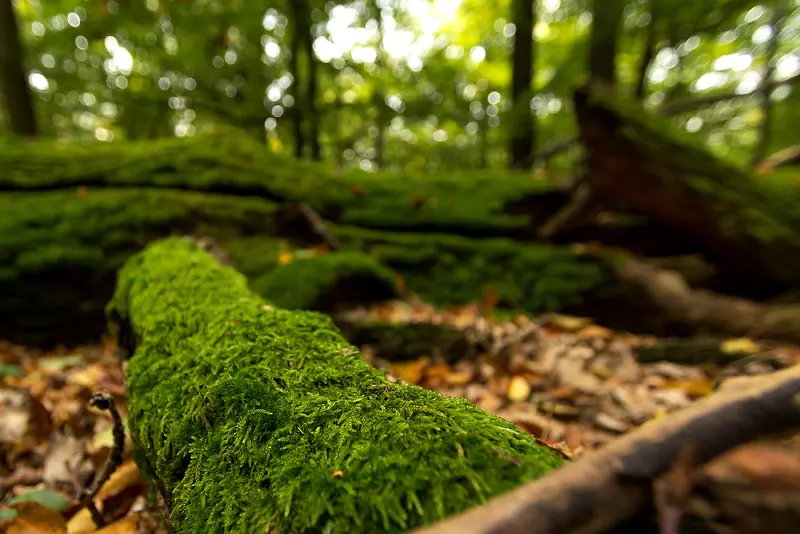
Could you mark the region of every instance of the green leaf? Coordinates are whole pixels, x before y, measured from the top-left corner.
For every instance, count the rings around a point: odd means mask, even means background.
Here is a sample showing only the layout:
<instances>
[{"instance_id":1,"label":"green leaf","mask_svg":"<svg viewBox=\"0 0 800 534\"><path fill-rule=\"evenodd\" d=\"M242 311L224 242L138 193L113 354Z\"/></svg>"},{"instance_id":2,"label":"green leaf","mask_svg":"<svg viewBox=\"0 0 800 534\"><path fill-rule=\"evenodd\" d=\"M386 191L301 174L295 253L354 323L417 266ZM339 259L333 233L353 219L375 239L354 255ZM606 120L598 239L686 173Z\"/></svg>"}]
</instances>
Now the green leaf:
<instances>
[{"instance_id":1,"label":"green leaf","mask_svg":"<svg viewBox=\"0 0 800 534\"><path fill-rule=\"evenodd\" d=\"M0 377L8 376L15 377L21 377L25 375L24 370L19 365L0 363Z\"/></svg>"},{"instance_id":2,"label":"green leaf","mask_svg":"<svg viewBox=\"0 0 800 534\"><path fill-rule=\"evenodd\" d=\"M9 500L7 503L11 505L23 502L33 501L59 512L64 510L70 505L71 500L62 494L58 492L47 490L32 490Z\"/></svg>"},{"instance_id":3,"label":"green leaf","mask_svg":"<svg viewBox=\"0 0 800 534\"><path fill-rule=\"evenodd\" d=\"M5 521L14 519L18 514L16 510L5 508L0 509L0 521Z\"/></svg>"}]
</instances>

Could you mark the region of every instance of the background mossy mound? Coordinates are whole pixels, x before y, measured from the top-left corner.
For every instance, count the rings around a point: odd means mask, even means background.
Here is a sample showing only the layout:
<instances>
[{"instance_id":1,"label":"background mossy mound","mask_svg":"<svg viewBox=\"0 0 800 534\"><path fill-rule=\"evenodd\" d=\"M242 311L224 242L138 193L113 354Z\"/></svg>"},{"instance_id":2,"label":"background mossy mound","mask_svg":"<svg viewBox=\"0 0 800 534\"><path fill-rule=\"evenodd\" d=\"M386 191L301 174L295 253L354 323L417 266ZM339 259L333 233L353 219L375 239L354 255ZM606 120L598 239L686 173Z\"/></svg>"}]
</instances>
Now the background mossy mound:
<instances>
[{"instance_id":1,"label":"background mossy mound","mask_svg":"<svg viewBox=\"0 0 800 534\"><path fill-rule=\"evenodd\" d=\"M128 187L151 187L258 196L279 203L306 202L328 219L348 224L395 230L435 230L464 235L503 235L513 231L528 234L551 214L566 197L553 182L533 178L525 172L467 171L429 175L424 174L333 170L319 163L299 161L289 156L270 153L263 145L233 128L222 133L183 139L174 138L88 146L49 142L0 145L0 191L41 190L79 186Z\"/></svg>"},{"instance_id":2,"label":"background mossy mound","mask_svg":"<svg viewBox=\"0 0 800 534\"><path fill-rule=\"evenodd\" d=\"M611 279L598 261L578 257L566 247L548 247L502 239L463 238L451 235L367 230L358 227L329 224L328 228L342 242L345 251L316 257L310 264L297 260L282 268L279 260L283 253L299 258L302 252L322 240L296 222L284 220L278 204L261 198L172 190L125 188L92 188L24 193L0 193L0 336L25 343L78 342L101 334L106 323L102 311L113 291L115 271L133 254L155 239L184 234L212 237L227 251L232 265L250 280L251 288L288 307L324 307L326 299L318 299L314 290L331 287L330 280L346 278L349 271L365 275L373 282L366 295L346 286L350 303L355 297L390 298L395 272L403 276L407 289L436 304L449 305L476 301L490 287L497 291L502 305L533 313L544 310L558 310L581 303Z\"/></svg>"},{"instance_id":3,"label":"background mossy mound","mask_svg":"<svg viewBox=\"0 0 800 534\"><path fill-rule=\"evenodd\" d=\"M318 310L327 311L359 304L386 300L397 296L394 273L365 254L357 252L334 252L310 257L294 259L288 263L280 265L264 276L252 280L250 284L251 289L281 308L293 310Z\"/></svg>"},{"instance_id":4,"label":"background mossy mound","mask_svg":"<svg viewBox=\"0 0 800 534\"><path fill-rule=\"evenodd\" d=\"M158 483L172 510L172 521L178 531L192 533L235 532L322 533L399 532L446 517L548 472L564 463L558 455L509 423L476 408L464 399L448 398L420 388L390 382L344 341L328 317L310 312L265 309L265 301L249 291L244 277L183 240L169 239L151 245L127 262L120 273L117 290L108 311L132 332L139 345L127 368L131 433L145 472Z\"/></svg>"}]
</instances>

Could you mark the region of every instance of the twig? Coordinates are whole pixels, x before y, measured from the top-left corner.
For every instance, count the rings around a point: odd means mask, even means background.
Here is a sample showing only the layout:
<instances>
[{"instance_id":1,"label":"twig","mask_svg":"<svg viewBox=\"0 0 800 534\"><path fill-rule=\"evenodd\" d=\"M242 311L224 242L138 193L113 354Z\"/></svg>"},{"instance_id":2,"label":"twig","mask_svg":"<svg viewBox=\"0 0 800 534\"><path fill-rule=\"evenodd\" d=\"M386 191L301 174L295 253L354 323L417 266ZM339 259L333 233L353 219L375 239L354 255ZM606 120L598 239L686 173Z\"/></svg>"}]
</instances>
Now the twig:
<instances>
[{"instance_id":1,"label":"twig","mask_svg":"<svg viewBox=\"0 0 800 534\"><path fill-rule=\"evenodd\" d=\"M332 250L339 250L343 247L338 240L327 228L323 219L311 206L306 203L302 203L299 209L302 214L310 224L315 233L322 237Z\"/></svg>"},{"instance_id":2,"label":"twig","mask_svg":"<svg viewBox=\"0 0 800 534\"><path fill-rule=\"evenodd\" d=\"M667 417L641 427L571 464L566 465L537 480L497 497L485 505L471 509L446 521L415 531L415 534L597 534L605 532L643 509L652 497L652 483L672 466L687 445L692 446L696 462L702 463L743 443L768 435L800 427L800 407L793 400L800 392L800 366L749 380L742 386L719 392Z\"/></svg>"},{"instance_id":3,"label":"twig","mask_svg":"<svg viewBox=\"0 0 800 534\"><path fill-rule=\"evenodd\" d=\"M598 200L591 187L587 182L582 182L575 190L568 203L547 220L538 231L539 237L543 239L549 239L559 231L564 229L567 225L589 214L597 205Z\"/></svg>"},{"instance_id":4,"label":"twig","mask_svg":"<svg viewBox=\"0 0 800 534\"><path fill-rule=\"evenodd\" d=\"M79 500L81 505L89 509L94 523L99 529L105 525L105 520L93 501L99 490L123 461L123 455L125 439L125 433L122 419L115 405L113 398L110 394L102 392L93 394L90 400L90 406L110 412L113 420L113 433L114 443L99 475L95 477L91 485L81 491Z\"/></svg>"}]
</instances>

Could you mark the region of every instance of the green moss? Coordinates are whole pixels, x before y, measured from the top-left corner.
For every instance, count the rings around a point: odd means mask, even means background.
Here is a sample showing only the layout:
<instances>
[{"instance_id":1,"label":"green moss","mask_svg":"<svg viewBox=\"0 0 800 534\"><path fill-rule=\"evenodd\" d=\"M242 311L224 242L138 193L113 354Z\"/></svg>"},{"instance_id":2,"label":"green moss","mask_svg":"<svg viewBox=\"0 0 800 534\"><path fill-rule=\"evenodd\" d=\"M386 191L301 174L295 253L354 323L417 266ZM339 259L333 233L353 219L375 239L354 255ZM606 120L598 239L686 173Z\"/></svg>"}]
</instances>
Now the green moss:
<instances>
[{"instance_id":1,"label":"green moss","mask_svg":"<svg viewBox=\"0 0 800 534\"><path fill-rule=\"evenodd\" d=\"M74 190L0 194L0 266L0 316L7 318L0 322L0 336L32 343L47 343L51 339L62 341L81 341L102 332L104 323L102 309L112 294L115 273L125 260L153 239L174 234L194 233L234 239L259 232L276 233L273 220L277 205L259 198L240 198L181 191L134 189L90 189L79 193ZM240 258L243 269L252 272L259 268L260 256L254 253Z\"/></svg>"},{"instance_id":2,"label":"green moss","mask_svg":"<svg viewBox=\"0 0 800 534\"><path fill-rule=\"evenodd\" d=\"M497 238L477 240L442 234L395 234L349 227L335 228L338 236L345 246L369 251L372 256L405 277L405 287L419 294L428 302L441 305L464 304L476 301L490 288L497 292L502 306L532 313L559 310L578 304L591 293L599 290L614 280L603 264L594 259L579 257L568 247L542 245Z\"/></svg>"},{"instance_id":3,"label":"green moss","mask_svg":"<svg viewBox=\"0 0 800 534\"><path fill-rule=\"evenodd\" d=\"M466 235L504 234L511 230L528 231L534 220L542 220L547 214L537 213L537 206L549 210L555 186L549 182L532 178L529 173L478 171L425 175L333 170L324 165L270 153L260 144L245 136L232 132L216 135L85 146L46 142L24 145L0 145L0 190L64 187L82 185L171 187L210 192L238 192L281 202L306 202L329 218L341 223L396 230L430 228ZM514 214L509 206L525 199L532 200ZM544 194L541 205L535 199Z\"/></svg>"},{"instance_id":4,"label":"green moss","mask_svg":"<svg viewBox=\"0 0 800 534\"><path fill-rule=\"evenodd\" d=\"M466 304L479 299L489 287L498 292L503 306L532 313L575 305L613 279L600 263L575 256L568 248L528 244L506 239L481 239L435 234L368 230L329 223L329 228L344 245L345 251L280 266L280 253L289 253L298 259L308 245L308 236L298 234L297 224L281 220L277 205L263 199L171 190L90 188L79 194L74 190L0 194L0 295L0 314L14 319L0 322L0 335L35 343L46 342L48 337L61 341L82 341L101 332L104 320L100 311L112 293L114 274L126 259L154 239L174 235L191 234L212 237L228 252L232 265L249 278L253 290L288 307L328 308L333 296L346 304L359 297L367 301L391 297L395 272L403 277L407 289L438 305ZM345 288L346 294L320 290L327 288ZM371 283L352 288L358 277Z\"/></svg>"},{"instance_id":5,"label":"green moss","mask_svg":"<svg viewBox=\"0 0 800 534\"><path fill-rule=\"evenodd\" d=\"M327 310L347 304L386 300L397 295L395 284L395 274L365 254L358 252L335 252L326 254L297 258L289 263L280 265L263 276L252 281L250 286L253 291L284 309L317 310Z\"/></svg>"},{"instance_id":6,"label":"green moss","mask_svg":"<svg viewBox=\"0 0 800 534\"><path fill-rule=\"evenodd\" d=\"M172 521L180 533L238 532L317 533L399 532L449 516L542 475L562 464L562 459L511 424L478 409L465 400L445 397L421 388L389 382L381 372L369 366L340 335L327 317L315 313L264 309L264 301L248 290L245 278L184 241L172 239L150 245L122 268L111 311L130 325L140 344L127 369L131 432L147 472L156 476L172 505Z\"/></svg>"}]
</instances>

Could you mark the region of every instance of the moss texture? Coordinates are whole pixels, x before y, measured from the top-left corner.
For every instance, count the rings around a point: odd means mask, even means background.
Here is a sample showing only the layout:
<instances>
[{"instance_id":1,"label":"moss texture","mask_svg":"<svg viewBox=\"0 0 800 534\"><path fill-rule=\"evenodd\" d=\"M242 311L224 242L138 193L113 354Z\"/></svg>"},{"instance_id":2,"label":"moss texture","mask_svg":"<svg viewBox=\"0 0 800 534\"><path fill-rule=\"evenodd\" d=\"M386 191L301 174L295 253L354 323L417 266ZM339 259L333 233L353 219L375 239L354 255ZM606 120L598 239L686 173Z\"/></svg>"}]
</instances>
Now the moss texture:
<instances>
[{"instance_id":1,"label":"moss texture","mask_svg":"<svg viewBox=\"0 0 800 534\"><path fill-rule=\"evenodd\" d=\"M170 239L153 244L127 262L119 275L117 290L108 311L131 329L139 344L126 373L130 410L130 428L145 471L159 483L171 506L173 524L180 533L240 532L313 533L401 532L454 514L560 466L564 460L509 423L480 410L463 399L449 398L417 387L390 382L347 344L327 317L314 313L265 308L266 302L248 290L245 278L185 241Z\"/></svg>"},{"instance_id":2,"label":"moss texture","mask_svg":"<svg viewBox=\"0 0 800 534\"><path fill-rule=\"evenodd\" d=\"M479 299L490 286L499 293L502 305L533 313L575 305L611 280L601 263L575 256L568 248L524 244L510 240L465 238L450 235L366 230L352 226L328 225L345 247L345 251L308 260L297 259L282 269L279 260L283 253L299 259L309 244L307 236L298 237L297 224L282 222L277 204L260 198L169 190L88 188L30 193L0 193L0 316L0 335L26 342L45 343L50 337L67 343L69 334L78 342L103 331L102 308L111 295L115 271L132 255L152 240L171 235L192 234L213 237L227 250L232 264L251 281L251 288L289 307L325 306L333 300L330 295L315 295L311 289L329 290L334 273L342 281L359 279L348 274L360 272L360 280L369 280L369 284L335 284L348 290L344 297L357 297L368 301L394 294L388 290L397 273L402 276L407 289L438 305L464 304ZM342 299L342 290L334 295Z\"/></svg>"},{"instance_id":3,"label":"moss texture","mask_svg":"<svg viewBox=\"0 0 800 534\"><path fill-rule=\"evenodd\" d=\"M254 195L277 202L306 202L326 217L345 224L397 230L435 229L465 235L500 235L515 230L528 232L532 227L532 221L543 221L563 197L550 182L530 178L530 174L487 171L422 175L333 170L326 166L268 152L265 147L239 132L232 130L212 136L85 146L46 142L0 146L0 191L58 188L79 186L183 188L198 191Z\"/></svg>"},{"instance_id":4,"label":"moss texture","mask_svg":"<svg viewBox=\"0 0 800 534\"><path fill-rule=\"evenodd\" d=\"M250 286L253 291L269 300L281 308L293 310L331 310L338 307L387 300L396 296L395 274L372 258L360 252L333 252L325 254L296 259L278 266L263 276L252 280Z\"/></svg>"}]
</instances>

